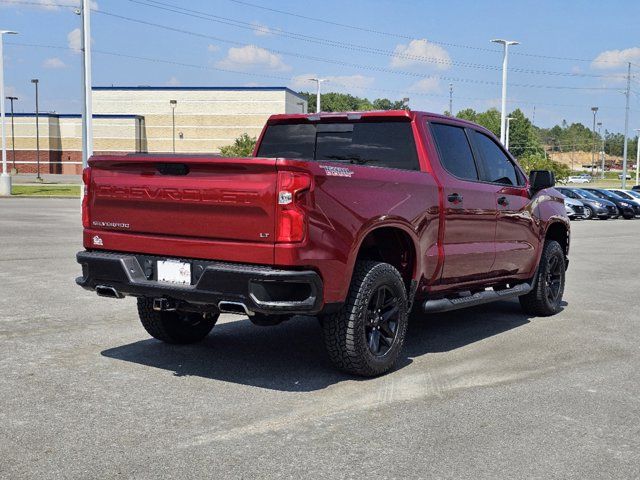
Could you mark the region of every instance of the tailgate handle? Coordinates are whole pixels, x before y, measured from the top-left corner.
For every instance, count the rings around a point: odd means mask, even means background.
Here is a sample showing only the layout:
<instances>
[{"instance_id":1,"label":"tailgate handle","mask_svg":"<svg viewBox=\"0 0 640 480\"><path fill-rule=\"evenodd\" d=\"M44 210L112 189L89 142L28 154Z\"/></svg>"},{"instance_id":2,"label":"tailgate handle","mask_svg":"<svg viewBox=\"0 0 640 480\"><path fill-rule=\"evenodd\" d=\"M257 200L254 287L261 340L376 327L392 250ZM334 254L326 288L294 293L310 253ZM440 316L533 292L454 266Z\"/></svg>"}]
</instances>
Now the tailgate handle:
<instances>
[{"instance_id":1,"label":"tailgate handle","mask_svg":"<svg viewBox=\"0 0 640 480\"><path fill-rule=\"evenodd\" d=\"M156 163L156 168L160 174L165 175L187 175L189 172L189 168L187 164L181 163Z\"/></svg>"}]
</instances>

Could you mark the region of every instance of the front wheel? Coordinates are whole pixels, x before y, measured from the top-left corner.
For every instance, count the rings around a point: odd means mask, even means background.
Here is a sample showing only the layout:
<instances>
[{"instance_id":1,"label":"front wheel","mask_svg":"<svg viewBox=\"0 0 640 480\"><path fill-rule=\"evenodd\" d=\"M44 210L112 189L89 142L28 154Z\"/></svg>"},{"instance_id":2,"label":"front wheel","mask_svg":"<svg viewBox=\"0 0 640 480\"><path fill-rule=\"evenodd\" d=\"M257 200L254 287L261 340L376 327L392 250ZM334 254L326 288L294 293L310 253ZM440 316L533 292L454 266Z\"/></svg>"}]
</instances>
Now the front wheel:
<instances>
[{"instance_id":1,"label":"front wheel","mask_svg":"<svg viewBox=\"0 0 640 480\"><path fill-rule=\"evenodd\" d=\"M533 290L527 294L519 297L521 306L525 313L538 316L549 316L558 313L561 309L561 303L565 285L566 263L563 249L558 242L551 240L545 243L534 282Z\"/></svg>"},{"instance_id":2,"label":"front wheel","mask_svg":"<svg viewBox=\"0 0 640 480\"><path fill-rule=\"evenodd\" d=\"M164 342L172 344L188 344L197 342L205 338L213 328L219 318L219 313L209 314L211 313L201 314L189 312L167 311L157 311L153 309L153 299L149 298L138 298L137 304L140 321L147 332L153 337Z\"/></svg>"},{"instance_id":3,"label":"front wheel","mask_svg":"<svg viewBox=\"0 0 640 480\"><path fill-rule=\"evenodd\" d=\"M361 261L356 264L347 300L341 309L336 313L324 316L321 320L324 342L331 361L340 369L353 374L370 377L382 374L393 368L402 350L408 322L407 295L403 280L397 269L386 263L371 261Z\"/></svg>"},{"instance_id":4,"label":"front wheel","mask_svg":"<svg viewBox=\"0 0 640 480\"><path fill-rule=\"evenodd\" d=\"M584 218L588 220L593 218L594 214L593 210L590 207L586 206L584 208Z\"/></svg>"}]
</instances>

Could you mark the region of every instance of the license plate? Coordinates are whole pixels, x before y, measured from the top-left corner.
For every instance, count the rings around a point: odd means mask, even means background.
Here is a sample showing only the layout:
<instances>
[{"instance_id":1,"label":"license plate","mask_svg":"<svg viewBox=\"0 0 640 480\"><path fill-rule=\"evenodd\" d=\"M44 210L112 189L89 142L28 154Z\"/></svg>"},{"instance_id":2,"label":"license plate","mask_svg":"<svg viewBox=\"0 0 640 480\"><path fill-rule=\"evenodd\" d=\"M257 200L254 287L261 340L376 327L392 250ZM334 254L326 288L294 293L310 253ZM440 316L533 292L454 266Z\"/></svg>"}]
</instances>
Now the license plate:
<instances>
[{"instance_id":1,"label":"license plate","mask_svg":"<svg viewBox=\"0 0 640 480\"><path fill-rule=\"evenodd\" d=\"M170 260L164 261L157 261L157 278L159 282L191 285L191 265L188 263Z\"/></svg>"}]
</instances>

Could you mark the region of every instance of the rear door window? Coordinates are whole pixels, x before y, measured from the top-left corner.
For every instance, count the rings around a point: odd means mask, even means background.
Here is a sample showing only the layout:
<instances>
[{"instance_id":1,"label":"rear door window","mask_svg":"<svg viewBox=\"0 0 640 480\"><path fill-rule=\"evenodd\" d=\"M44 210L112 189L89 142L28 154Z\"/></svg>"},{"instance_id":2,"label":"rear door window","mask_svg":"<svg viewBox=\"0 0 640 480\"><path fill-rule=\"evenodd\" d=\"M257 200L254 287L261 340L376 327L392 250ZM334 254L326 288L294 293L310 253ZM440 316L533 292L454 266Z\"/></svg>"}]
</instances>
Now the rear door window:
<instances>
[{"instance_id":1,"label":"rear door window","mask_svg":"<svg viewBox=\"0 0 640 480\"><path fill-rule=\"evenodd\" d=\"M277 157L319 161L331 161L372 166L410 170L420 170L411 123L403 121L389 122L355 122L296 124L278 124L269 126L264 135L257 153L259 157L273 158Z\"/></svg>"},{"instance_id":2,"label":"rear door window","mask_svg":"<svg viewBox=\"0 0 640 480\"><path fill-rule=\"evenodd\" d=\"M479 178L477 168L471 148L464 128L445 124L431 123L431 131L435 141L443 167L449 172L458 178L477 181Z\"/></svg>"},{"instance_id":3,"label":"rear door window","mask_svg":"<svg viewBox=\"0 0 640 480\"><path fill-rule=\"evenodd\" d=\"M517 186L524 185L524 180L517 170L513 163L493 139L482 133L474 130L473 133L473 140L482 160L482 180L494 183Z\"/></svg>"}]
</instances>

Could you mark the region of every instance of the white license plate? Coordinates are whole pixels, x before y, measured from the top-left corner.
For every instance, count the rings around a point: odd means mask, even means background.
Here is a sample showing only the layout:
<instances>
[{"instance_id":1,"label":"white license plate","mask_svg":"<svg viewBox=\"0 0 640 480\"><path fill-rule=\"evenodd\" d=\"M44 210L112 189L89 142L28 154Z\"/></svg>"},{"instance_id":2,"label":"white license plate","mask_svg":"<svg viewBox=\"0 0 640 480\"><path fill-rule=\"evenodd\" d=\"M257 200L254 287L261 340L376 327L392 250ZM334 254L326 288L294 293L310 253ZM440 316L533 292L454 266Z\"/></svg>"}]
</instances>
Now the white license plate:
<instances>
[{"instance_id":1,"label":"white license plate","mask_svg":"<svg viewBox=\"0 0 640 480\"><path fill-rule=\"evenodd\" d=\"M157 261L157 278L159 282L173 283L178 284L184 284L191 285L191 265L188 263L170 260L164 261Z\"/></svg>"}]
</instances>

